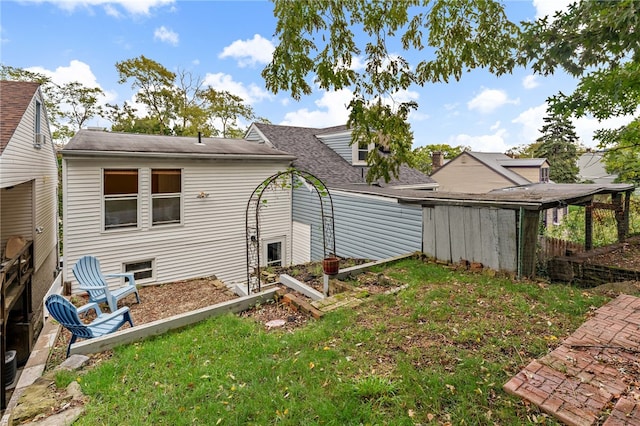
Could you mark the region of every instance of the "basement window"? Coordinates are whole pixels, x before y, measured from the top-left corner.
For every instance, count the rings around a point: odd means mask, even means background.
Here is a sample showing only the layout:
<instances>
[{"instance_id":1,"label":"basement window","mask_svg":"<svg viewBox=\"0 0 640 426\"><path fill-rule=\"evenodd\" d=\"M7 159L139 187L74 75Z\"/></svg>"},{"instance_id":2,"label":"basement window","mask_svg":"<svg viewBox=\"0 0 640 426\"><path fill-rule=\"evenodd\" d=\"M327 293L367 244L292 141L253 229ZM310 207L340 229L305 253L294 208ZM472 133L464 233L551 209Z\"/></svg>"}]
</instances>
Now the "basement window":
<instances>
[{"instance_id":1,"label":"basement window","mask_svg":"<svg viewBox=\"0 0 640 426\"><path fill-rule=\"evenodd\" d=\"M152 281L154 277L154 260L151 259L129 263L124 263L124 271L128 273L133 273L135 281Z\"/></svg>"}]
</instances>

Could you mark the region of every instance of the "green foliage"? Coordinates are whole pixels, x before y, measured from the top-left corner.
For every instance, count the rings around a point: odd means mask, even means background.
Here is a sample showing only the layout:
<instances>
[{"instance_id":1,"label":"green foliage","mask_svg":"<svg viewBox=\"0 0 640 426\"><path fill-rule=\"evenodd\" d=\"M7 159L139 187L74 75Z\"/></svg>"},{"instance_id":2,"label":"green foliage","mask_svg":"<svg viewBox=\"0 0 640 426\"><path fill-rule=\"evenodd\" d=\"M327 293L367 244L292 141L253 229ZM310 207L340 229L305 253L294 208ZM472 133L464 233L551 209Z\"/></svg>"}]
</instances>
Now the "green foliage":
<instances>
[{"instance_id":1,"label":"green foliage","mask_svg":"<svg viewBox=\"0 0 640 426\"><path fill-rule=\"evenodd\" d=\"M579 140L574 127L570 120L566 117L553 112L543 118L545 123L541 130L542 136L537 139L537 144L533 152L535 157L542 158L546 158L550 165L550 179L557 183L577 183L579 170L577 164L578 156Z\"/></svg>"},{"instance_id":2,"label":"green foliage","mask_svg":"<svg viewBox=\"0 0 640 426\"><path fill-rule=\"evenodd\" d=\"M572 94L561 93L550 98L550 103L555 112L578 117L591 115L600 120L616 116L635 115L640 103L640 33L636 30L640 24L640 2L633 0L605 1L589 1L583 0L573 4L565 11L557 13L553 21L546 17L533 22L523 22L519 63L531 64L534 70L544 75L551 74L560 68L581 79L577 87ZM600 148L620 153L612 154L607 161L608 170L621 172L621 181L637 183L637 175L630 170L626 170L624 162L628 162L630 167L637 167L640 150L640 139L631 137L637 134L637 116L627 129L603 130L595 134L600 141Z\"/></svg>"},{"instance_id":3,"label":"green foliage","mask_svg":"<svg viewBox=\"0 0 640 426\"><path fill-rule=\"evenodd\" d=\"M582 323L593 307L602 305L609 299L567 286L553 285L543 286L480 274L461 273L439 265L409 259L374 270L410 285L407 289L394 295L380 295L354 309L338 309L296 331L269 331L250 319L227 314L188 328L115 349L113 356L82 376L82 389L90 398L84 414L76 421L78 425L113 424L339 424L530 424L532 406L504 392L501 386L530 361L545 354ZM555 424L552 418L545 418L547 424Z\"/></svg>"},{"instance_id":4,"label":"green foliage","mask_svg":"<svg viewBox=\"0 0 640 426\"><path fill-rule=\"evenodd\" d=\"M433 171L432 164L432 156L434 152L441 152L443 155L443 159L452 159L463 152L472 149L468 146L464 146L460 145L453 147L447 144L431 144L416 148L412 151L410 165L428 175Z\"/></svg>"},{"instance_id":5,"label":"green foliage","mask_svg":"<svg viewBox=\"0 0 640 426\"><path fill-rule=\"evenodd\" d=\"M569 211L569 214L563 218L562 222L556 226L545 228L545 235L551 237L563 239L584 244L585 240L585 212L584 207L572 206ZM594 209L593 214L593 228L592 232L593 246L598 247L611 244L618 242L617 225L613 211L598 209ZM629 220L629 235L636 235L640 234L640 199L636 196L632 196L630 201Z\"/></svg>"},{"instance_id":6,"label":"green foliage","mask_svg":"<svg viewBox=\"0 0 640 426\"><path fill-rule=\"evenodd\" d=\"M599 140L601 145L610 147L606 152L603 158L604 159L606 171L609 173L618 175L616 182L633 183L636 187L640 186L640 118L638 118L626 126L623 126L617 129L612 129L600 130L596 132L595 138Z\"/></svg>"},{"instance_id":7,"label":"green foliage","mask_svg":"<svg viewBox=\"0 0 640 426\"><path fill-rule=\"evenodd\" d=\"M412 131L406 120L409 112L418 107L414 101L402 102L393 97L410 86L461 79L463 73L479 67L498 75L511 71L515 63L514 56L519 28L505 17L502 3L494 0L428 1L366 2L347 0L339 2L275 0L274 13L278 21L276 29L277 44L272 61L262 72L267 88L273 92L288 91L295 100L312 93L312 84L326 90L351 89L355 93L349 105L350 112L349 125L352 129L352 143L370 143L388 148L390 155L373 154L366 160L370 167L367 181L397 177L400 165L411 160ZM416 50L425 56L415 66L396 53L398 44L405 51ZM354 69L354 58L363 56L365 66L363 70Z\"/></svg>"}]
</instances>

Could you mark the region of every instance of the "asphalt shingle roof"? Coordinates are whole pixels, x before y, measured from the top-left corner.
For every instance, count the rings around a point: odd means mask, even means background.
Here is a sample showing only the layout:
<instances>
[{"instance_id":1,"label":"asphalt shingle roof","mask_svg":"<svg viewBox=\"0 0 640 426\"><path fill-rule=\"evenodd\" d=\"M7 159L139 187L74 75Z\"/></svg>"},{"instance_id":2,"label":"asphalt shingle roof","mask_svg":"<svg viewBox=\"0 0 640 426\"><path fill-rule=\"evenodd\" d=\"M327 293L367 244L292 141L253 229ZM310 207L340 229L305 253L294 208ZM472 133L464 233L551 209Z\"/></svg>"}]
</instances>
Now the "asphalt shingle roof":
<instances>
[{"instance_id":1,"label":"asphalt shingle roof","mask_svg":"<svg viewBox=\"0 0 640 426\"><path fill-rule=\"evenodd\" d=\"M19 81L8 81L2 80L0 83L0 153L1 155L14 133L33 97L39 87L39 83Z\"/></svg>"},{"instance_id":2,"label":"asphalt shingle roof","mask_svg":"<svg viewBox=\"0 0 640 426\"><path fill-rule=\"evenodd\" d=\"M191 156L192 155L222 158L226 156L233 157L256 157L288 159L293 160L293 156L287 153L263 144L257 144L242 139L202 138L200 144L197 137L185 137L111 132L83 129L76 134L63 149L62 154L87 153L128 153L141 155L170 154Z\"/></svg>"},{"instance_id":3,"label":"asphalt shingle roof","mask_svg":"<svg viewBox=\"0 0 640 426\"><path fill-rule=\"evenodd\" d=\"M343 125L326 128L313 128L277 125L262 123L254 123L254 125L270 143L278 149L288 152L296 156L294 163L295 167L313 174L329 185L334 184L365 184L368 167L353 166L333 150L322 142L317 136L347 131L347 127ZM389 186L435 184L434 180L417 170L403 165L400 169L399 178L388 183L378 182L379 186Z\"/></svg>"}]
</instances>

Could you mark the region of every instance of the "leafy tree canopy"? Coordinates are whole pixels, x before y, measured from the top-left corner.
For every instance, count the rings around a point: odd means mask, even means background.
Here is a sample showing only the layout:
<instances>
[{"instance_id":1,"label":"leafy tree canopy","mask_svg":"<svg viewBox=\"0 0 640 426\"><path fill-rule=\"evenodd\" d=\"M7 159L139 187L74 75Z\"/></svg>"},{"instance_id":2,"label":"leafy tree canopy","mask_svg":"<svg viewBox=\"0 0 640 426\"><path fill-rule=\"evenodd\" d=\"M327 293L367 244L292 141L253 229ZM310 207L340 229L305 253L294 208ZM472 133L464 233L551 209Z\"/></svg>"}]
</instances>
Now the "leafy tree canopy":
<instances>
[{"instance_id":1,"label":"leafy tree canopy","mask_svg":"<svg viewBox=\"0 0 640 426\"><path fill-rule=\"evenodd\" d=\"M546 18L523 24L520 64L531 63L534 70L544 75L551 74L560 68L581 79L573 94L560 93L549 99L554 112L578 117L591 115L599 120L617 116L636 115L631 123L618 129L597 131L595 135L600 147L608 150L605 156L605 163L609 172L618 173L622 181L637 183L637 176L627 166L637 166L640 155L640 141L637 137L637 130L640 125L638 110L640 103L640 31L640 2L633 0L601 1L581 1L571 5L566 11L557 13L554 20Z\"/></svg>"},{"instance_id":2,"label":"leafy tree canopy","mask_svg":"<svg viewBox=\"0 0 640 426\"><path fill-rule=\"evenodd\" d=\"M432 173L433 169L432 162L432 157L434 152L441 152L444 159L451 159L466 151L471 150L470 146L464 146L460 145L453 147L447 144L431 144L416 148L412 151L411 158L411 165L424 173L428 175Z\"/></svg>"},{"instance_id":3,"label":"leafy tree canopy","mask_svg":"<svg viewBox=\"0 0 640 426\"><path fill-rule=\"evenodd\" d=\"M278 39L272 61L262 72L267 88L273 92L288 91L295 100L311 93L314 86L328 90L347 88L353 91L348 124L352 129L352 140L387 147L393 154L388 156L378 155L375 149L368 159L369 169L367 178L370 182L383 177L386 181L397 175L401 164L410 161L413 135L407 120L409 113L418 107L416 102L399 100L397 95L411 86L460 79L464 72L477 68L485 68L497 75L510 72L515 64L518 27L507 19L501 2L493 0L459 0L454 2L441 0L374 1L346 0L341 1L307 0L292 2L288 0L275 0L274 12L277 19L276 35ZM419 51L425 57L414 65L392 52L389 46L396 42L403 51ZM362 70L355 68L356 58L364 58L365 66Z\"/></svg>"}]
</instances>

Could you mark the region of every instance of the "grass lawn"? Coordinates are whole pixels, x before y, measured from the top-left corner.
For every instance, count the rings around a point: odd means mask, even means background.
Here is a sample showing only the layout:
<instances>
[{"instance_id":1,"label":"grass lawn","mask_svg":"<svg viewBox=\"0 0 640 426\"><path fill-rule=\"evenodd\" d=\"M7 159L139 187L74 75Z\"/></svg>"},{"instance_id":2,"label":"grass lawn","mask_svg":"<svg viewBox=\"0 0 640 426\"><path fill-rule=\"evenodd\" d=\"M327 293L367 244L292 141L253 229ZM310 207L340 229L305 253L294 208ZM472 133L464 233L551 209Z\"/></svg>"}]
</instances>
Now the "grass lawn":
<instances>
[{"instance_id":1,"label":"grass lawn","mask_svg":"<svg viewBox=\"0 0 640 426\"><path fill-rule=\"evenodd\" d=\"M342 425L488 424L511 425L543 423L557 424L534 407L506 394L501 386L530 361L546 353L584 322L590 311L606 303L609 298L564 285L547 285L531 282L517 282L484 274L465 273L411 258L378 270L410 286L395 295L377 295L355 309L341 309L292 333L265 329L250 319L230 315L216 318L177 332L116 349L112 358L77 378L90 399L77 425L113 424L224 425L315 424Z\"/></svg>"}]
</instances>

